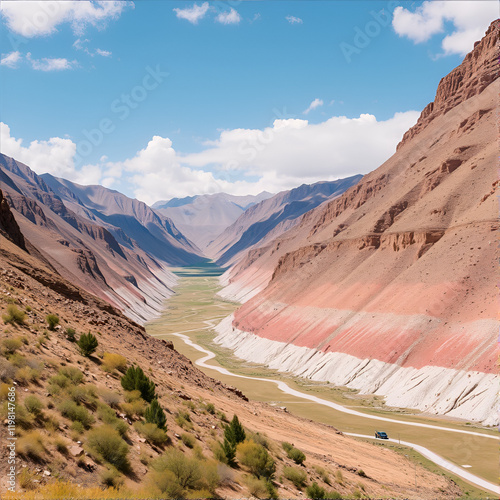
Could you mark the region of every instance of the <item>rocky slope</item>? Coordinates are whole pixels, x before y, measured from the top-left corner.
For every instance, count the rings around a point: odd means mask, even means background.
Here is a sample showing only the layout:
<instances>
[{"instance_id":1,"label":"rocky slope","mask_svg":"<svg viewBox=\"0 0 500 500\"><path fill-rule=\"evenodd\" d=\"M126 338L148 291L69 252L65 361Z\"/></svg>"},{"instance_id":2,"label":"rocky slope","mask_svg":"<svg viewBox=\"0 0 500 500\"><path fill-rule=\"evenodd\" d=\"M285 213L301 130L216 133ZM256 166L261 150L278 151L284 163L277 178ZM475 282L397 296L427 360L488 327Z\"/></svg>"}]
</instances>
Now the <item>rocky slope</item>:
<instances>
[{"instance_id":1,"label":"rocky slope","mask_svg":"<svg viewBox=\"0 0 500 500\"><path fill-rule=\"evenodd\" d=\"M290 441L305 452L305 463L301 467L307 484L314 482L342 497L365 494L374 497L387 496L413 499L456 498L464 494L453 482L430 472L393 451L345 437L333 428L302 419L263 404L249 401L238 391L210 378L194 367L167 342L147 336L144 330L106 302L71 283L22 246L19 228L1 193L0 242L0 313L5 324L0 345L0 415L5 424L8 413L7 398L15 398L16 426L0 425L0 437L5 444L8 430L15 433L16 480L15 493L9 494L8 461L0 460L0 495L4 498L28 499L59 498L166 498L182 496L200 498L244 498L257 493L267 495L265 483L252 476L250 468L241 463L233 469L217 460L218 443L223 439L226 416L239 415L249 437L258 443L264 443L277 468L273 487L280 497L302 496L301 488L282 476L286 467L298 468L282 449L280 441ZM148 433L144 424L145 402L135 394L125 391L120 382L123 372L133 365L142 369L154 384L159 404L166 412L166 430L161 430L153 424ZM92 333L98 341L97 351L88 358L82 355L73 339L86 332ZM48 314L57 315L60 324L49 326ZM414 466L421 482L417 491L413 485ZM187 482L181 471L191 471ZM27 249L33 245L23 236Z\"/></svg>"},{"instance_id":2,"label":"rocky slope","mask_svg":"<svg viewBox=\"0 0 500 500\"><path fill-rule=\"evenodd\" d=\"M172 265L190 264L202 261L197 249L179 233L173 224L152 211L146 205L101 187L84 187L47 177L47 182L23 164L0 154L0 187L12 208L14 216L21 230L44 260L68 279L119 308L136 321L143 322L155 316L162 307L164 298L172 293L171 288L175 282L175 277L167 268Z\"/></svg>"},{"instance_id":3,"label":"rocky slope","mask_svg":"<svg viewBox=\"0 0 500 500\"><path fill-rule=\"evenodd\" d=\"M269 192L263 192L256 196L235 196L224 193L219 193L211 195L203 195L157 202L152 206L156 211L172 219L180 231L203 250L244 212L253 205L272 196Z\"/></svg>"},{"instance_id":4,"label":"rocky slope","mask_svg":"<svg viewBox=\"0 0 500 500\"><path fill-rule=\"evenodd\" d=\"M311 185L303 185L297 188L279 193L253 206L247 210L206 248L206 254L215 260L222 266L234 264L250 249L264 244L276 238L291 228L299 222L302 215L329 199L338 196L361 179L361 174L332 182L321 182Z\"/></svg>"},{"instance_id":5,"label":"rocky slope","mask_svg":"<svg viewBox=\"0 0 500 500\"><path fill-rule=\"evenodd\" d=\"M259 362L266 362L279 369L385 396L388 404L479 421L492 426L497 423L497 341L498 327L496 277L498 254L496 242L498 233L496 112L499 90L496 67L498 28L496 21L462 64L440 82L434 103L427 106L416 126L406 133L395 155L338 198L306 214L299 225L261 249L255 249L231 272L227 294L233 297L253 297L236 312L234 319L221 324L219 341L238 350L239 356Z\"/></svg>"}]
</instances>

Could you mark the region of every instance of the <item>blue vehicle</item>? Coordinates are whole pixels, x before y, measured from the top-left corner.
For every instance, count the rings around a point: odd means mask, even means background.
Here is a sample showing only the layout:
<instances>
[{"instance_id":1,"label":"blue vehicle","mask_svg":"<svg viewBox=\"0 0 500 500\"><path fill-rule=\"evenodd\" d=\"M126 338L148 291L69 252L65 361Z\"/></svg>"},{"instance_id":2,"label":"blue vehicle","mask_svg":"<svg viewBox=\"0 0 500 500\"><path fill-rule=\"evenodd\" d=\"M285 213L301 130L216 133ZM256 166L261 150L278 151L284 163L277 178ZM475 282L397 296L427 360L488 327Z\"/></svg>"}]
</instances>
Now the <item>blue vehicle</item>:
<instances>
[{"instance_id":1,"label":"blue vehicle","mask_svg":"<svg viewBox=\"0 0 500 500\"><path fill-rule=\"evenodd\" d=\"M385 433L387 432L379 431L375 431L375 438L380 439L389 439L387 434Z\"/></svg>"}]
</instances>

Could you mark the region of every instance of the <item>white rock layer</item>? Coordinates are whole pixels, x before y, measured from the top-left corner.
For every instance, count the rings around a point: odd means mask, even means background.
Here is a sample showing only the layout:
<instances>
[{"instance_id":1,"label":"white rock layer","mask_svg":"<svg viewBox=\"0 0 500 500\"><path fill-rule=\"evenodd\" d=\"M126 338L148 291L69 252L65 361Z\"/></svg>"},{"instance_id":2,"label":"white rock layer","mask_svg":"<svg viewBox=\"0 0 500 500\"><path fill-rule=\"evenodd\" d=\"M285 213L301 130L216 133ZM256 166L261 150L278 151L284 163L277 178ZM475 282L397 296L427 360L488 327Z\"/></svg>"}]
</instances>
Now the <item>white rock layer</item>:
<instances>
[{"instance_id":1,"label":"white rock layer","mask_svg":"<svg viewBox=\"0 0 500 500\"><path fill-rule=\"evenodd\" d=\"M234 317L231 315L223 320L215 329L218 334L214 341L225 347L231 349L237 357L249 361L262 364L279 371L289 373L316 381L327 381L338 386L344 386L358 390L363 394L373 394L385 397L386 404L390 406L411 408L435 414L440 414L482 423L486 426L499 425L498 406L499 377L495 374L489 374L473 371L456 370L435 366L428 366L419 369L400 366L372 359L360 359L345 353L331 352L326 353L313 349L266 339L250 333L238 330L232 325Z\"/></svg>"}]
</instances>

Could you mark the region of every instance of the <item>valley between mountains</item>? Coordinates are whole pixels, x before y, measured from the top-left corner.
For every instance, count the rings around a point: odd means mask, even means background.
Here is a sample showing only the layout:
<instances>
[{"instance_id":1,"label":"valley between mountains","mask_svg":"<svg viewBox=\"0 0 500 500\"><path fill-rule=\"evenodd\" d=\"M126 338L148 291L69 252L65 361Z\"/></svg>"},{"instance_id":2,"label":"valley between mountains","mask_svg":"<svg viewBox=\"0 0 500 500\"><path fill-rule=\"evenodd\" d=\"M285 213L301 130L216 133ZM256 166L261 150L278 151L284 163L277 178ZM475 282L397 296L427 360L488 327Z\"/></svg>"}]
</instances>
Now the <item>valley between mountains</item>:
<instances>
[{"instance_id":1,"label":"valley between mountains","mask_svg":"<svg viewBox=\"0 0 500 500\"><path fill-rule=\"evenodd\" d=\"M0 348L1 437L5 454L10 440L16 465L13 474L7 461L0 460L2 498L394 498L423 499L489 498L497 494L498 358L498 158L497 131L499 29L496 20L459 66L440 80L435 99L401 140L393 156L371 173L302 186L275 194L236 196L220 193L160 201L151 206L103 186L85 186L47 174L40 175L16 159L0 153L0 307L3 320ZM388 432L391 441L371 439L376 429Z\"/></svg>"}]
</instances>

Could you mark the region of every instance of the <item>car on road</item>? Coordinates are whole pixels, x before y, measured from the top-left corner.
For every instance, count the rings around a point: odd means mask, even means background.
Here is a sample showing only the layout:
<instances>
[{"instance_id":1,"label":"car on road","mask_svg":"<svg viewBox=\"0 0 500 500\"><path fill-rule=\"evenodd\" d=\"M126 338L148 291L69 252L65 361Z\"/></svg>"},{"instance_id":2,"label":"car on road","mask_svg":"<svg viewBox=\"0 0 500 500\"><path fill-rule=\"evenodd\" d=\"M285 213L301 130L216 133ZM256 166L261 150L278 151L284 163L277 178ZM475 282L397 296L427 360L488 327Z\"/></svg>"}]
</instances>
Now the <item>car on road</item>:
<instances>
[{"instance_id":1,"label":"car on road","mask_svg":"<svg viewBox=\"0 0 500 500\"><path fill-rule=\"evenodd\" d=\"M389 439L387 433L382 431L375 431L375 438L380 439Z\"/></svg>"}]
</instances>

